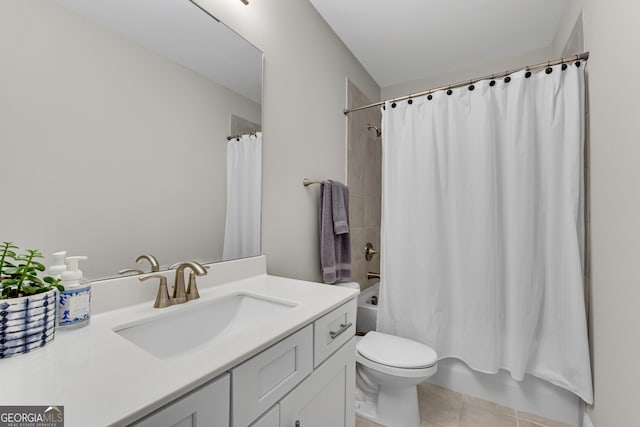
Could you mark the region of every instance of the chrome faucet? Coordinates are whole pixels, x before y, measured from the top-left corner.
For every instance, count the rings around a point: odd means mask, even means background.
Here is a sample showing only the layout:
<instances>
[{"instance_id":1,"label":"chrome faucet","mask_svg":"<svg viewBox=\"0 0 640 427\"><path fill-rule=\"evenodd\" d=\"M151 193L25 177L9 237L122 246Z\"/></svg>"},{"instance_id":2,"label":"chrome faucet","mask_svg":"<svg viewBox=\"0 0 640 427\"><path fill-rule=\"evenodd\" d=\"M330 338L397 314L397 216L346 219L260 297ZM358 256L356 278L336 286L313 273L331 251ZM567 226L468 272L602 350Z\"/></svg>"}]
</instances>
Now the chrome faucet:
<instances>
[{"instance_id":1,"label":"chrome faucet","mask_svg":"<svg viewBox=\"0 0 640 427\"><path fill-rule=\"evenodd\" d=\"M164 308L169 306L173 304L173 300L169 297L167 285L167 281L166 277L158 274L149 274L149 275L138 277L141 282L149 279L156 278L160 279L158 291L154 305L154 308Z\"/></svg>"},{"instance_id":2,"label":"chrome faucet","mask_svg":"<svg viewBox=\"0 0 640 427\"><path fill-rule=\"evenodd\" d=\"M150 263L151 267L150 272L159 272L159 264L157 260L153 255L149 254L143 254L136 259L136 263L142 264L145 259ZM127 274L144 274L144 271L139 269L132 269L128 268L124 269L118 271L118 274L122 275Z\"/></svg>"},{"instance_id":3,"label":"chrome faucet","mask_svg":"<svg viewBox=\"0 0 640 427\"><path fill-rule=\"evenodd\" d=\"M136 263L141 264L142 264L144 260L148 261L150 263L151 267L151 272L159 272L159 264L157 260L153 255L149 254L144 254L140 256L136 259Z\"/></svg>"},{"instance_id":4,"label":"chrome faucet","mask_svg":"<svg viewBox=\"0 0 640 427\"><path fill-rule=\"evenodd\" d=\"M195 276L202 276L207 274L207 269L197 262L193 261L189 262L183 262L177 263L171 266L171 269L176 268L172 300L174 304L180 304L190 300L199 298L198 290L196 285ZM184 269L189 268L191 269L188 293L185 289Z\"/></svg>"}]
</instances>

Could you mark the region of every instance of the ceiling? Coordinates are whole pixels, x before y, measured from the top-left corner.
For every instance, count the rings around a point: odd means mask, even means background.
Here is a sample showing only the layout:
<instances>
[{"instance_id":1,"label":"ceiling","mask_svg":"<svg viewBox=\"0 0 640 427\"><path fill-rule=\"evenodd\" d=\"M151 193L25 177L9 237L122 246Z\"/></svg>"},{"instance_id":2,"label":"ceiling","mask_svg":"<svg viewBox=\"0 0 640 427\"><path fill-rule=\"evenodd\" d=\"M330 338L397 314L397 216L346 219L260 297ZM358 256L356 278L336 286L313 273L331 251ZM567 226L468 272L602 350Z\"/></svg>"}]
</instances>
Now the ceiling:
<instances>
[{"instance_id":1,"label":"ceiling","mask_svg":"<svg viewBox=\"0 0 640 427\"><path fill-rule=\"evenodd\" d=\"M567 0L310 0L321 15L381 87L385 87L451 71L464 69L516 55L551 46L561 19Z\"/></svg>"}]
</instances>

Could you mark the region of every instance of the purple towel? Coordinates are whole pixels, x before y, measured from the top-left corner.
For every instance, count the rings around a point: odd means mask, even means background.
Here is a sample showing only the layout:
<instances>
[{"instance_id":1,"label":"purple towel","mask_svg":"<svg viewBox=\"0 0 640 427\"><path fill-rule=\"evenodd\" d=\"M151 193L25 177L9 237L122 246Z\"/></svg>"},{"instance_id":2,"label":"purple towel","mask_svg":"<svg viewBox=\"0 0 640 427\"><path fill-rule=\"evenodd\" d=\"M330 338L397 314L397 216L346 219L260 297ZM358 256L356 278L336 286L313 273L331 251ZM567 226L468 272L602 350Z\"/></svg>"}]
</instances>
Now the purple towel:
<instances>
[{"instance_id":1,"label":"purple towel","mask_svg":"<svg viewBox=\"0 0 640 427\"><path fill-rule=\"evenodd\" d=\"M334 233L337 235L347 233L349 232L348 219L348 188L342 183L334 181L329 181L331 184L332 208L333 216Z\"/></svg>"},{"instance_id":2,"label":"purple towel","mask_svg":"<svg viewBox=\"0 0 640 427\"><path fill-rule=\"evenodd\" d=\"M320 196L321 200L320 209L320 253L323 281L327 283L334 283L338 280L351 279L351 258L350 235L348 225L348 188L341 183L333 181L327 181L321 184Z\"/></svg>"}]
</instances>

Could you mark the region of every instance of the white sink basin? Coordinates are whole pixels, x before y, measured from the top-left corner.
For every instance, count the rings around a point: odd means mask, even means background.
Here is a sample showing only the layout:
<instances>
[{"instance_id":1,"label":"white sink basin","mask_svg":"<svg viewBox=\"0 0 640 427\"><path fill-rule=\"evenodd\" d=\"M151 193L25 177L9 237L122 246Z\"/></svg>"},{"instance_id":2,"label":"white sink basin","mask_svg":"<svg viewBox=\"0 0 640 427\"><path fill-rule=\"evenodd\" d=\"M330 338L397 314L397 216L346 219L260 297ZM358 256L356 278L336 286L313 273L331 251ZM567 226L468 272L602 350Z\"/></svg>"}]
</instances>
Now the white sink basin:
<instances>
[{"instance_id":1,"label":"white sink basin","mask_svg":"<svg viewBox=\"0 0 640 427\"><path fill-rule=\"evenodd\" d=\"M293 308L297 304L271 300L260 296L249 294L236 294L200 304L188 305L194 303L186 303L183 310L160 317L154 318L142 323L120 326L113 331L146 351L159 358L164 359L216 342L221 342L226 338L259 326Z\"/></svg>"}]
</instances>

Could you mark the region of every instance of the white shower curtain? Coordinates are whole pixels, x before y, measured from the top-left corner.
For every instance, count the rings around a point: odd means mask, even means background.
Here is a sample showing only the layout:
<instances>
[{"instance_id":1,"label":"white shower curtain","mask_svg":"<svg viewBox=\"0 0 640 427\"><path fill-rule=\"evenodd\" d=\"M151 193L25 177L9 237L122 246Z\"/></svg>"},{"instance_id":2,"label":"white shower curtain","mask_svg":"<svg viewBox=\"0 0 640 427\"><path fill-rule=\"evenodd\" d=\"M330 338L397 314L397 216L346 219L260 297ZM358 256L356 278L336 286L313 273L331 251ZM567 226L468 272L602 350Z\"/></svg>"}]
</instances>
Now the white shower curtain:
<instances>
[{"instance_id":1,"label":"white shower curtain","mask_svg":"<svg viewBox=\"0 0 640 427\"><path fill-rule=\"evenodd\" d=\"M590 404L593 399L583 288L583 196L584 66L569 65L566 71L555 65L552 73L536 72L527 79L524 71L512 74L509 84L499 78L493 87L488 80L476 83L473 91L466 87L454 89L450 96L443 91L434 93L432 101L425 97L386 105L383 114L383 187L381 273L381 302L378 330L414 339L433 347L441 358L458 357L475 370L493 374L503 367L518 381L526 372L571 391Z\"/></svg>"},{"instance_id":2,"label":"white shower curtain","mask_svg":"<svg viewBox=\"0 0 640 427\"><path fill-rule=\"evenodd\" d=\"M240 138L231 140L227 144L227 202L223 256L225 260L260 255L261 220L262 134L259 132L254 135L245 135Z\"/></svg>"}]
</instances>

